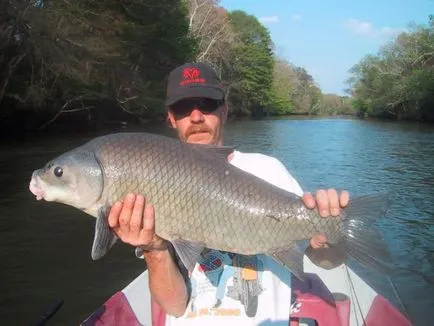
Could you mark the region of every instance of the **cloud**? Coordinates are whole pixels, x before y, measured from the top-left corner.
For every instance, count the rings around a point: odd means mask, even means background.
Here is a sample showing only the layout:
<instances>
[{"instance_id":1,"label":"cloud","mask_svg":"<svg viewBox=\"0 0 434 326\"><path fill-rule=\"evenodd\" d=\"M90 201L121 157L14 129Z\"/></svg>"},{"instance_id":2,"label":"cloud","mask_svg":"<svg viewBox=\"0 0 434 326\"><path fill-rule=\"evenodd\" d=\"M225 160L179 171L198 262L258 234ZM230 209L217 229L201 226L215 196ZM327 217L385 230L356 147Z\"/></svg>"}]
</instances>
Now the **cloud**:
<instances>
[{"instance_id":1,"label":"cloud","mask_svg":"<svg viewBox=\"0 0 434 326\"><path fill-rule=\"evenodd\" d=\"M302 16L299 14L295 14L291 16L291 19L294 21L300 21L302 20Z\"/></svg>"},{"instance_id":2,"label":"cloud","mask_svg":"<svg viewBox=\"0 0 434 326\"><path fill-rule=\"evenodd\" d=\"M262 23L275 23L279 22L279 20L278 16L267 16L259 18L259 21Z\"/></svg>"},{"instance_id":3,"label":"cloud","mask_svg":"<svg viewBox=\"0 0 434 326\"><path fill-rule=\"evenodd\" d=\"M356 19L350 19L345 22L345 27L357 34L364 35L368 35L372 33L374 29L373 24L370 22L366 22L360 21Z\"/></svg>"},{"instance_id":4,"label":"cloud","mask_svg":"<svg viewBox=\"0 0 434 326\"><path fill-rule=\"evenodd\" d=\"M399 34L400 33L405 32L408 30L405 28L396 28L388 27L385 27L381 28L381 34L387 36L395 36Z\"/></svg>"},{"instance_id":5,"label":"cloud","mask_svg":"<svg viewBox=\"0 0 434 326\"><path fill-rule=\"evenodd\" d=\"M366 21L362 21L355 19L350 19L344 22L344 26L349 30L358 35L373 37L391 37L395 36L400 33L407 30L404 28L383 27L380 28L375 26L372 22Z\"/></svg>"}]
</instances>

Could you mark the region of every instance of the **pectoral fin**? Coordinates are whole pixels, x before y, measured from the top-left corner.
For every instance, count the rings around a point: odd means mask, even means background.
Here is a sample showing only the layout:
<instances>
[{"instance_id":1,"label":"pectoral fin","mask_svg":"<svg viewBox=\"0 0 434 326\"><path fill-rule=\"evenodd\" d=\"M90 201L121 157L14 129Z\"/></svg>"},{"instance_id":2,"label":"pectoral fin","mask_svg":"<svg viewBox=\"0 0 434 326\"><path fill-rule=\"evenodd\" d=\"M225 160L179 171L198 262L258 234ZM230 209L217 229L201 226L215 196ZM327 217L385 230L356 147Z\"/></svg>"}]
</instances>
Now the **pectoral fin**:
<instances>
[{"instance_id":1,"label":"pectoral fin","mask_svg":"<svg viewBox=\"0 0 434 326\"><path fill-rule=\"evenodd\" d=\"M103 257L111 248L116 242L117 238L113 231L110 228L108 222L108 208L102 208L98 211L98 215L96 220L95 229L94 239L93 243L91 256L93 260L97 260Z\"/></svg>"},{"instance_id":2,"label":"pectoral fin","mask_svg":"<svg viewBox=\"0 0 434 326\"><path fill-rule=\"evenodd\" d=\"M188 241L180 240L175 240L170 243L172 243L177 254L188 271L192 272L200 256L200 255L204 248L202 245L193 243Z\"/></svg>"}]
</instances>

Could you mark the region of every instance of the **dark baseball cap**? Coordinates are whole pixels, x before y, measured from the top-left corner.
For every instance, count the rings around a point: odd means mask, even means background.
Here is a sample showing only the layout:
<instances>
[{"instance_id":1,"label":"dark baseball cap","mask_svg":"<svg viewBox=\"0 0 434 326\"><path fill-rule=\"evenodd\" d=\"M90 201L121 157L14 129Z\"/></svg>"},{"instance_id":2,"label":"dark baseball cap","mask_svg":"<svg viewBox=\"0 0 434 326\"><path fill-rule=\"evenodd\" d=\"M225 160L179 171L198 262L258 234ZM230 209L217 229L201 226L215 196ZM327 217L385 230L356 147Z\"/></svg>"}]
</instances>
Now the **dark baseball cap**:
<instances>
[{"instance_id":1,"label":"dark baseball cap","mask_svg":"<svg viewBox=\"0 0 434 326\"><path fill-rule=\"evenodd\" d=\"M223 100L225 96L225 93L220 79L212 67L204 63L186 63L176 68L169 73L166 95L165 105L169 106L185 98L197 97L208 98L218 100Z\"/></svg>"}]
</instances>

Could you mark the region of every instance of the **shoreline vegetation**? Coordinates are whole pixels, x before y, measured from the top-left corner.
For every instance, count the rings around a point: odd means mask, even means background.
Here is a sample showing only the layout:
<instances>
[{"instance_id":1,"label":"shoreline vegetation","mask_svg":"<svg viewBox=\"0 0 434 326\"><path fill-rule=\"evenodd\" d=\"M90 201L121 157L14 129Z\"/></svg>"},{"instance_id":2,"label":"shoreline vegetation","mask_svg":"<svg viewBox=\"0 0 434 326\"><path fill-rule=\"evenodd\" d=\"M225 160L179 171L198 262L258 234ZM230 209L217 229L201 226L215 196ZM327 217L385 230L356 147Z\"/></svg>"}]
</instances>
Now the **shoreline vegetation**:
<instances>
[{"instance_id":1,"label":"shoreline vegetation","mask_svg":"<svg viewBox=\"0 0 434 326\"><path fill-rule=\"evenodd\" d=\"M217 70L227 90L231 119L274 117L349 117L434 122L434 20L432 14L425 25L413 24L386 44L375 54L368 54L350 69L345 96L323 93L314 79L305 68L294 65L278 55L268 30L257 18L239 10L229 12L220 6L219 0L149 0L95 1L30 1L10 0L0 4L0 128L2 134L55 130L65 127L69 130L97 130L112 125L125 123L135 125L165 122L165 109L163 104L166 76L172 68L189 61L200 61L209 63Z\"/></svg>"}]
</instances>

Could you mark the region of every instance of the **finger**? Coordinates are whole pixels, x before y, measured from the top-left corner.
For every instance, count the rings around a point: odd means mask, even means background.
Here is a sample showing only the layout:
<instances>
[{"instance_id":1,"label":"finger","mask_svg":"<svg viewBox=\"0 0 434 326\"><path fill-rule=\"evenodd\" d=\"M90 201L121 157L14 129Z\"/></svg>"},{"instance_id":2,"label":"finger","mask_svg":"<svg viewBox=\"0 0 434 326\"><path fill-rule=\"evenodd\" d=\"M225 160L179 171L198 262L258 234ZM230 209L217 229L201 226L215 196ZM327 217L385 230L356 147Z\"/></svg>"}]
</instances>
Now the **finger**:
<instances>
[{"instance_id":1,"label":"finger","mask_svg":"<svg viewBox=\"0 0 434 326\"><path fill-rule=\"evenodd\" d=\"M154 228L155 218L154 213L154 209L153 205L149 204L145 207L144 215L143 228L143 229L148 232L152 232L153 234Z\"/></svg>"},{"instance_id":2,"label":"finger","mask_svg":"<svg viewBox=\"0 0 434 326\"><path fill-rule=\"evenodd\" d=\"M310 244L312 248L317 249L321 248L326 244L327 240L324 234L320 234L313 236L310 240Z\"/></svg>"},{"instance_id":3,"label":"finger","mask_svg":"<svg viewBox=\"0 0 434 326\"><path fill-rule=\"evenodd\" d=\"M315 200L311 193L309 192L307 192L303 194L302 199L304 204L307 208L311 209L315 208Z\"/></svg>"},{"instance_id":4,"label":"finger","mask_svg":"<svg viewBox=\"0 0 434 326\"><path fill-rule=\"evenodd\" d=\"M342 207L346 207L349 203L349 199L350 195L349 195L348 191L342 191L340 195L340 206Z\"/></svg>"},{"instance_id":5,"label":"finger","mask_svg":"<svg viewBox=\"0 0 434 326\"><path fill-rule=\"evenodd\" d=\"M328 197L330 214L333 216L338 216L340 212L340 205L338 195L336 190L334 189L328 189L327 191L327 195Z\"/></svg>"},{"instance_id":6,"label":"finger","mask_svg":"<svg viewBox=\"0 0 434 326\"><path fill-rule=\"evenodd\" d=\"M139 235L142 225L143 216L145 205L145 200L143 196L141 195L137 195L133 208L129 225L130 230L132 238L137 238Z\"/></svg>"},{"instance_id":7,"label":"finger","mask_svg":"<svg viewBox=\"0 0 434 326\"><path fill-rule=\"evenodd\" d=\"M136 197L134 194L128 194L125 199L124 201L123 208L120 215L119 220L119 221L121 228L125 229L129 228L129 224L133 209Z\"/></svg>"},{"instance_id":8,"label":"finger","mask_svg":"<svg viewBox=\"0 0 434 326\"><path fill-rule=\"evenodd\" d=\"M316 192L316 202L317 206L320 216L325 217L329 216L329 202L326 191L322 189Z\"/></svg>"},{"instance_id":9,"label":"finger","mask_svg":"<svg viewBox=\"0 0 434 326\"><path fill-rule=\"evenodd\" d=\"M154 237L154 232L155 218L153 205L149 204L145 206L145 208L143 222L143 228L140 233L140 242L144 245L149 245L152 241Z\"/></svg>"},{"instance_id":10,"label":"finger","mask_svg":"<svg viewBox=\"0 0 434 326\"><path fill-rule=\"evenodd\" d=\"M119 217L123 206L122 202L117 202L115 203L114 203L110 210L108 217L108 222L110 227L113 228L119 226Z\"/></svg>"}]
</instances>

